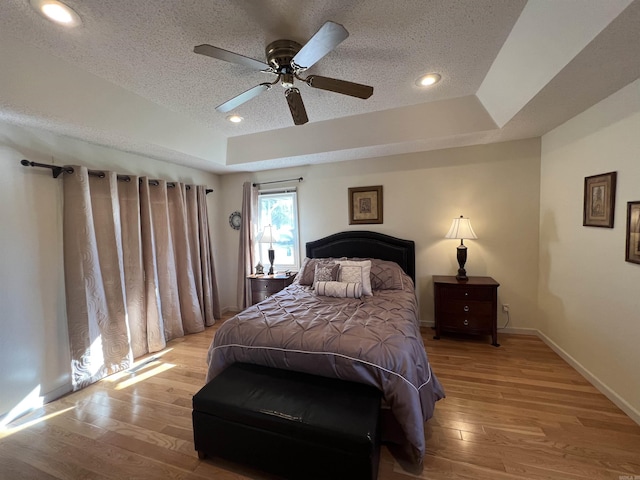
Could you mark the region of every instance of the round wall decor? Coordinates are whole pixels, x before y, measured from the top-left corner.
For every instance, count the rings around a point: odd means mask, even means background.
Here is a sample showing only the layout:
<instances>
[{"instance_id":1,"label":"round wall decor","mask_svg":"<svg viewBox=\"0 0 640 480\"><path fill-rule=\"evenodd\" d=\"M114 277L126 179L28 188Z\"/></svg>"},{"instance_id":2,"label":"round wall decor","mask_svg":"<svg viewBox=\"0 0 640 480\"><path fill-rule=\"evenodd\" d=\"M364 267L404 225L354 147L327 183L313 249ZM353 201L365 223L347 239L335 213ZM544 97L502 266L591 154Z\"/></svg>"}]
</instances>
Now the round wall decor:
<instances>
[{"instance_id":1,"label":"round wall decor","mask_svg":"<svg viewBox=\"0 0 640 480\"><path fill-rule=\"evenodd\" d=\"M241 223L241 213L237 211L235 211L229 215L229 224L233 229L238 230L240 229Z\"/></svg>"}]
</instances>

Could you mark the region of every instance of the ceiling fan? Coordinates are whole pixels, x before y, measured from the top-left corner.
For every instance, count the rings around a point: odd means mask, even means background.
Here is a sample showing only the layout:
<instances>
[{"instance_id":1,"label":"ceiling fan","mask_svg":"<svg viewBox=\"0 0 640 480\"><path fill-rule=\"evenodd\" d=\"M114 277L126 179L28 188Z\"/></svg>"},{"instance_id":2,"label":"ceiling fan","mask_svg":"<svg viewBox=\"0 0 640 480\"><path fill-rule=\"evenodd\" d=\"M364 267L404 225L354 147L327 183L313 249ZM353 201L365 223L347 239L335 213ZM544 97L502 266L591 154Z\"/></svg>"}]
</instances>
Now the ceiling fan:
<instances>
[{"instance_id":1,"label":"ceiling fan","mask_svg":"<svg viewBox=\"0 0 640 480\"><path fill-rule=\"evenodd\" d=\"M300 92L294 85L294 78L312 87L364 99L369 98L373 93L373 87L357 83L315 75L304 78L300 75L330 52L350 35L342 25L327 20L304 46L292 40L283 39L272 42L265 48L266 63L258 60L206 44L194 47L195 53L244 66L278 76L273 82L262 83L238 95L216 107L217 111L225 113L232 110L257 96L279 82L285 89L285 96L295 125L301 125L309 122Z\"/></svg>"}]
</instances>

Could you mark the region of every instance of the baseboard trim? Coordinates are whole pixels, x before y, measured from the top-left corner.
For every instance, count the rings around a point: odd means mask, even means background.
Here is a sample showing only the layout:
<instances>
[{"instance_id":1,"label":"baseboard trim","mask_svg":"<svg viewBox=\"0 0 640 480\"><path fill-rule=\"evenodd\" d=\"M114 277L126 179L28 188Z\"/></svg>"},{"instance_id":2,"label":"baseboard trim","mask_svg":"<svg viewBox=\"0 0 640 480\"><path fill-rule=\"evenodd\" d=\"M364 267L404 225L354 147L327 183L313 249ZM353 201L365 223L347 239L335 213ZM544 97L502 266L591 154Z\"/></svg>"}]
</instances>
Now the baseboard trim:
<instances>
[{"instance_id":1,"label":"baseboard trim","mask_svg":"<svg viewBox=\"0 0 640 480\"><path fill-rule=\"evenodd\" d=\"M541 331L537 330L537 336L556 353L568 363L584 377L597 389L617 406L636 423L640 426L640 412L632 406L598 378L594 375L579 362Z\"/></svg>"},{"instance_id":2,"label":"baseboard trim","mask_svg":"<svg viewBox=\"0 0 640 480\"><path fill-rule=\"evenodd\" d=\"M509 334L525 335L538 336L538 330L533 328L510 327L500 328L499 326L498 330L498 334L504 333Z\"/></svg>"},{"instance_id":3,"label":"baseboard trim","mask_svg":"<svg viewBox=\"0 0 640 480\"><path fill-rule=\"evenodd\" d=\"M55 389L47 393L43 396L43 400L44 404L46 404L63 396L73 391L72 385L69 383Z\"/></svg>"},{"instance_id":4,"label":"baseboard trim","mask_svg":"<svg viewBox=\"0 0 640 480\"><path fill-rule=\"evenodd\" d=\"M539 330L531 328L510 327L502 328L498 327L498 334L505 333L511 334L528 335L537 336ZM420 320L420 328L433 328L435 325L434 321Z\"/></svg>"}]
</instances>

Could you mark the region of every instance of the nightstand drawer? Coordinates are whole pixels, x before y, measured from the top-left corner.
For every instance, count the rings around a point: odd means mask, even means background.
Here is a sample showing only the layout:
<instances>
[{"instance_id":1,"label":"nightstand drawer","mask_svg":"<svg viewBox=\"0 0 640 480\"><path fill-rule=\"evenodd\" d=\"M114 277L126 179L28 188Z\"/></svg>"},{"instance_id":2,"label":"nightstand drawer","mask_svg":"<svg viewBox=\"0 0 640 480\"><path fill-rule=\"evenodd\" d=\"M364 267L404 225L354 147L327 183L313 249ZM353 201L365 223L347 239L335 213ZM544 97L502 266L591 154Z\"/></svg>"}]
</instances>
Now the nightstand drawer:
<instances>
[{"instance_id":1,"label":"nightstand drawer","mask_svg":"<svg viewBox=\"0 0 640 480\"><path fill-rule=\"evenodd\" d=\"M445 316L444 324L442 329L446 331L457 332L462 333L466 332L471 333L490 333L492 328L493 321L491 316L478 316L459 314L454 314Z\"/></svg>"},{"instance_id":2,"label":"nightstand drawer","mask_svg":"<svg viewBox=\"0 0 640 480\"><path fill-rule=\"evenodd\" d=\"M476 316L478 315L489 316L493 313L493 306L492 302L455 300L455 301L444 302L441 306L441 312L445 314L458 314L462 315L466 314Z\"/></svg>"},{"instance_id":3,"label":"nightstand drawer","mask_svg":"<svg viewBox=\"0 0 640 480\"><path fill-rule=\"evenodd\" d=\"M252 292L265 292L271 294L276 293L283 289L285 285L285 279L252 279Z\"/></svg>"},{"instance_id":4,"label":"nightstand drawer","mask_svg":"<svg viewBox=\"0 0 640 480\"><path fill-rule=\"evenodd\" d=\"M278 292L267 293L269 292L263 291L258 291L252 290L252 300L253 304L259 303L272 295Z\"/></svg>"},{"instance_id":5,"label":"nightstand drawer","mask_svg":"<svg viewBox=\"0 0 640 480\"><path fill-rule=\"evenodd\" d=\"M494 290L492 287L464 286L458 287L440 286L440 292L443 299L447 301L460 300L492 301Z\"/></svg>"}]
</instances>

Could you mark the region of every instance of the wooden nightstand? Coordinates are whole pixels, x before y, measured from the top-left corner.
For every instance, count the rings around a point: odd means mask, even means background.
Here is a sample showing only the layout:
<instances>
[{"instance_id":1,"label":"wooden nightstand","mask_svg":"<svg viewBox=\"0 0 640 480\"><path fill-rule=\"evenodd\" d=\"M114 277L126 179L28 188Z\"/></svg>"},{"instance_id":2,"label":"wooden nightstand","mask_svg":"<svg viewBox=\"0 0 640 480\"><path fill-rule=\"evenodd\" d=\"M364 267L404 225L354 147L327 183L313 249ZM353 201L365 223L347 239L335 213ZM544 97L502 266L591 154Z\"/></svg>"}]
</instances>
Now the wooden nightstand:
<instances>
[{"instance_id":1,"label":"wooden nightstand","mask_svg":"<svg viewBox=\"0 0 640 480\"><path fill-rule=\"evenodd\" d=\"M252 306L264 300L274 294L280 291L292 283L295 277L295 273L289 276L279 275L265 275L259 276L251 275L247 277L251 282L251 292Z\"/></svg>"},{"instance_id":2,"label":"wooden nightstand","mask_svg":"<svg viewBox=\"0 0 640 480\"><path fill-rule=\"evenodd\" d=\"M458 281L455 276L433 276L434 290L435 339L439 339L441 332L450 332L492 336L492 345L499 346L497 339L497 290L500 284L490 277L469 277L468 281Z\"/></svg>"}]
</instances>

